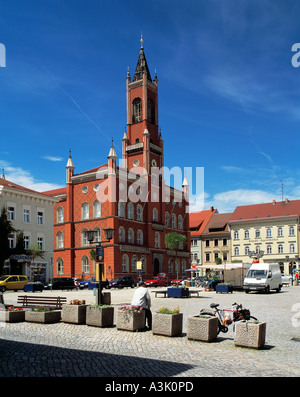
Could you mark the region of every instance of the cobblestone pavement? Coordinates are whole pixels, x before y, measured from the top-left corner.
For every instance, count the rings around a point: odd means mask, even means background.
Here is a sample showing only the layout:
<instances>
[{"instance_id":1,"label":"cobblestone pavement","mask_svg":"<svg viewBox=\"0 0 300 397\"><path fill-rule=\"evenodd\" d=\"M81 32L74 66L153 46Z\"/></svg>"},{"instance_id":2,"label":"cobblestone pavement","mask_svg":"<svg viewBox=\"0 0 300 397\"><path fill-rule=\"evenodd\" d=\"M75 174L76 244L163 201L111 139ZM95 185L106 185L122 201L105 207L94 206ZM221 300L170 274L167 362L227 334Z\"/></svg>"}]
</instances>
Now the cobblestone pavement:
<instances>
[{"instance_id":1,"label":"cobblestone pavement","mask_svg":"<svg viewBox=\"0 0 300 397\"><path fill-rule=\"evenodd\" d=\"M154 335L151 331L135 332L118 331L116 327L104 328L64 323L48 324L24 323L8 324L0 323L0 376L9 377L141 377L180 377L251 376L272 377L299 376L300 338L300 287L289 286L282 289L281 293L264 294L236 292L232 294L217 294L213 292L201 292L200 297L178 299L174 298L156 298L152 294L152 310L162 306L174 307L179 306L184 318L182 336L172 338ZM233 302L242 303L258 320L267 322L266 341L264 348L258 350L236 347L233 340L233 326L227 334L220 334L214 342L208 343L188 340L186 336L186 321L189 316L198 314L201 308L207 308L213 302L229 308ZM42 291L44 295L48 294L66 296L70 299L86 299L88 303L94 303L95 299L93 291ZM112 303L115 307L115 320L117 315L117 308L120 303L130 303L133 292L132 288L121 290L110 290ZM25 293L8 292L4 294L5 303L12 304L16 303L17 296Z\"/></svg>"}]
</instances>

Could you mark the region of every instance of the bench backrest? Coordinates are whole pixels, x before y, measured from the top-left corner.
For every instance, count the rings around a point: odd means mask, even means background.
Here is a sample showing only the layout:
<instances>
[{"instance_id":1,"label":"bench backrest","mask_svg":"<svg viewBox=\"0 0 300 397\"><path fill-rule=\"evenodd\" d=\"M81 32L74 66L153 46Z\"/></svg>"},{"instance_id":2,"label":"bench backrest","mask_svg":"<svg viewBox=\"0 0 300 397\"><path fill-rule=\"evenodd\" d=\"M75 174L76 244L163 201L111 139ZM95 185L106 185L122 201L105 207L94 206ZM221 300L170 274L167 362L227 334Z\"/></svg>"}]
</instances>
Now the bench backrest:
<instances>
[{"instance_id":1,"label":"bench backrest","mask_svg":"<svg viewBox=\"0 0 300 397\"><path fill-rule=\"evenodd\" d=\"M57 296L59 297L47 296L39 296L35 295L33 296L25 295L21 295L23 296L18 296L17 301L18 304L22 304L24 306L31 306L31 307L40 305L58 308L61 308L63 304L67 303L67 297L63 297Z\"/></svg>"}]
</instances>

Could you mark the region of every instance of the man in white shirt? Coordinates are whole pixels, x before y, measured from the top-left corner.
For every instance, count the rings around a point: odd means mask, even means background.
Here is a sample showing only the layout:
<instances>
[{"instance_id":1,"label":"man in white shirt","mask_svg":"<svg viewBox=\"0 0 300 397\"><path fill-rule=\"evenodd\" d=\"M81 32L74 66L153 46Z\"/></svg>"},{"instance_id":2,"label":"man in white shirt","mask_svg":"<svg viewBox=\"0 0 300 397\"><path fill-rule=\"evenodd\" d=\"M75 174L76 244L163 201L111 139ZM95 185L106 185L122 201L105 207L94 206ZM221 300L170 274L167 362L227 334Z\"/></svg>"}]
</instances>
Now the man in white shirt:
<instances>
[{"instance_id":1,"label":"man in white shirt","mask_svg":"<svg viewBox=\"0 0 300 397\"><path fill-rule=\"evenodd\" d=\"M148 329L151 330L152 326L152 314L150 309L151 305L151 300L150 295L147 289L146 284L142 281L139 282L139 286L135 291L132 300L131 305L134 306L138 306L142 307L145 311L145 316L147 320Z\"/></svg>"}]
</instances>

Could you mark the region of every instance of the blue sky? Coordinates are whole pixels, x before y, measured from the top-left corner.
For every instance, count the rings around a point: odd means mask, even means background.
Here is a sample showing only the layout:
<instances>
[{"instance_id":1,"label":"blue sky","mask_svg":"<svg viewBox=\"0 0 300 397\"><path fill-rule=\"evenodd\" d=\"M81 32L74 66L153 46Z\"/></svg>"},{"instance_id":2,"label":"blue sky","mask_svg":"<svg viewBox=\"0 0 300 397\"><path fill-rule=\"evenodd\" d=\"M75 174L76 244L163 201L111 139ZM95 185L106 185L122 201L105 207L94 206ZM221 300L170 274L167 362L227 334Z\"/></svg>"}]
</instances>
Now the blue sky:
<instances>
[{"instance_id":1,"label":"blue sky","mask_svg":"<svg viewBox=\"0 0 300 397\"><path fill-rule=\"evenodd\" d=\"M300 69L292 66L292 44L300 42L300 3L296 0L156 0L152 1L122 0L9 0L0 0L0 42L6 47L6 67L0 68L0 130L1 134L0 155L0 166L5 168L6 178L22 185L41 191L65 185L65 165L71 148L76 174L105 163L113 137L118 158L122 156L121 143L126 122L126 76L128 67L133 76L139 53L141 32L143 33L145 54L153 78L156 68L159 82L159 122L165 145L165 165L169 167L204 167L204 208L201 200L192 202L191 210L206 209L212 205L222 212L232 211L238 205L282 200L281 181L283 181L283 198L300 199L299 137L300 123Z\"/></svg>"}]
</instances>

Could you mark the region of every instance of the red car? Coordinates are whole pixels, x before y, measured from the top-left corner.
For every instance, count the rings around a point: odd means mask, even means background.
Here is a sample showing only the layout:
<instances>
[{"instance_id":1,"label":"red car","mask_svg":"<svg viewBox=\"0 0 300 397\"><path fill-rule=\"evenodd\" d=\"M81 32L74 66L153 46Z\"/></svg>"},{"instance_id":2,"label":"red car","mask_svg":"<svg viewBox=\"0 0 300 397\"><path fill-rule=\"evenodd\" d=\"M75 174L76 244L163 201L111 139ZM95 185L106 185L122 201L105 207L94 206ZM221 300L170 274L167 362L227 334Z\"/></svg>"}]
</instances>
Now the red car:
<instances>
[{"instance_id":1,"label":"red car","mask_svg":"<svg viewBox=\"0 0 300 397\"><path fill-rule=\"evenodd\" d=\"M145 282L146 286L156 287L159 286L166 286L168 285L168 281L166 276L158 276L154 277L150 280L146 280Z\"/></svg>"},{"instance_id":2,"label":"red car","mask_svg":"<svg viewBox=\"0 0 300 397\"><path fill-rule=\"evenodd\" d=\"M185 280L189 279L187 278L189 277L184 277L186 276L182 277L181 278L172 280L171 283L173 285L178 283L179 284Z\"/></svg>"}]
</instances>

